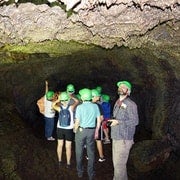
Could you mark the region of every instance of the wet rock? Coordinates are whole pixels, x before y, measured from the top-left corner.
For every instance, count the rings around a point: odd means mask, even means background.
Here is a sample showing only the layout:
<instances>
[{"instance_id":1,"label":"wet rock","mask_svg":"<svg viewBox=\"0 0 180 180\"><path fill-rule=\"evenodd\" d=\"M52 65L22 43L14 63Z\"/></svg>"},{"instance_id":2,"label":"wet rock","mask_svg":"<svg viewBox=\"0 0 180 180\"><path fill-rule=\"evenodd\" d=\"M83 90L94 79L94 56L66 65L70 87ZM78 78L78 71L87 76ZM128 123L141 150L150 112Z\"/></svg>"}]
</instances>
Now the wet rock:
<instances>
[{"instance_id":1,"label":"wet rock","mask_svg":"<svg viewBox=\"0 0 180 180\"><path fill-rule=\"evenodd\" d=\"M133 162L135 169L140 172L148 172L155 169L159 168L169 157L173 149L168 141L162 142L164 141L156 140L147 140L145 141L139 142L134 145L132 151L131 150L131 155L130 157Z\"/></svg>"}]
</instances>

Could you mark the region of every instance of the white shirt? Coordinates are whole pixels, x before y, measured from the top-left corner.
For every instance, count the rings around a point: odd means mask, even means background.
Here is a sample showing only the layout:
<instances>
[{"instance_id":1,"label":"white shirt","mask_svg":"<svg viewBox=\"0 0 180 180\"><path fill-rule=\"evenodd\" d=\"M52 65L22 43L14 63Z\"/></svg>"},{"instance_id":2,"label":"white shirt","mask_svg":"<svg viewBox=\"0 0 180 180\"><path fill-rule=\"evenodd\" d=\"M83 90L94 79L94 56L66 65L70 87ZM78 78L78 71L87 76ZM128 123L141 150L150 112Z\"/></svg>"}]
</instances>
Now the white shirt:
<instances>
[{"instance_id":1,"label":"white shirt","mask_svg":"<svg viewBox=\"0 0 180 180\"><path fill-rule=\"evenodd\" d=\"M52 101L48 101L45 95L44 102L45 107L44 116L50 118L54 118L55 116L55 111L52 107Z\"/></svg>"}]
</instances>

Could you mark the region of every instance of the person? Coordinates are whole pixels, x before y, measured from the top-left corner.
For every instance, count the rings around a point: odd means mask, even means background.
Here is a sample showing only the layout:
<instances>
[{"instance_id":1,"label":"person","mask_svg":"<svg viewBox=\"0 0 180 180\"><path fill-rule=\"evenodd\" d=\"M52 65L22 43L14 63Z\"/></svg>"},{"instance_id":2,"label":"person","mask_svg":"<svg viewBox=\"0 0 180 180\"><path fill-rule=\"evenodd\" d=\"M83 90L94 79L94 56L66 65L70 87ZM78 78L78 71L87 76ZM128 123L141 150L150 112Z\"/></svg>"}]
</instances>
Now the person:
<instances>
[{"instance_id":1,"label":"person","mask_svg":"<svg viewBox=\"0 0 180 180\"><path fill-rule=\"evenodd\" d=\"M102 86L98 86L94 89L96 89L101 96L102 92ZM102 97L100 96L100 99L98 103L101 103L102 99Z\"/></svg>"},{"instance_id":2,"label":"person","mask_svg":"<svg viewBox=\"0 0 180 180\"><path fill-rule=\"evenodd\" d=\"M75 95L75 88L73 84L68 84L66 88L66 92L67 92L70 98L69 104L73 104L74 102L75 101L71 98L72 96L76 98L77 100L77 97Z\"/></svg>"},{"instance_id":3,"label":"person","mask_svg":"<svg viewBox=\"0 0 180 180\"><path fill-rule=\"evenodd\" d=\"M52 104L55 99L55 95L54 91L49 90L48 87L48 81L45 81L45 88L44 105L44 112L45 128L45 136L48 141L53 141L56 139L52 136L53 134L54 126L55 116L55 112L52 107Z\"/></svg>"},{"instance_id":4,"label":"person","mask_svg":"<svg viewBox=\"0 0 180 180\"><path fill-rule=\"evenodd\" d=\"M66 88L67 93L72 94L76 93L75 92L75 88L73 84L68 84Z\"/></svg>"},{"instance_id":5,"label":"person","mask_svg":"<svg viewBox=\"0 0 180 180\"><path fill-rule=\"evenodd\" d=\"M98 105L99 103L101 107L103 112L104 120L102 123L102 126L105 137L104 140L104 142L102 143L107 144L111 143L109 136L109 126L108 128L106 124L108 119L110 119L111 115L111 106L109 102L110 100L110 96L106 94L102 94L102 86L97 86L96 89L99 93L100 94L101 94L99 102L98 100Z\"/></svg>"},{"instance_id":6,"label":"person","mask_svg":"<svg viewBox=\"0 0 180 180\"><path fill-rule=\"evenodd\" d=\"M75 131L75 141L76 161L76 165L78 176L79 178L83 177L83 155L84 145L86 145L87 149L87 154L89 159L87 169L89 180L93 179L95 175L94 165L95 159L95 140L98 136L98 132L100 127L101 120L99 108L98 108L97 104L91 102L92 97L92 93L90 89L86 88L79 90L79 92L80 96L81 94L82 104L78 105L76 109L75 120L74 133Z\"/></svg>"},{"instance_id":7,"label":"person","mask_svg":"<svg viewBox=\"0 0 180 180\"><path fill-rule=\"evenodd\" d=\"M72 146L72 142L74 138L73 128L74 126L74 111L79 102L77 99L72 96L71 98L73 99L74 103L71 105L69 105L69 101L70 99L68 94L66 93L68 92L61 92L58 98L52 105L53 109L59 112L59 116L57 124L57 137L58 141L57 146L57 153L59 165L60 167L62 164L62 153L64 142L65 140L66 156L66 160L67 162L66 167L69 168L71 167L71 157L72 151L71 153ZM60 124L61 119L60 118L60 113L62 110L63 109L68 109L70 113L70 121L68 125L66 126L62 126L64 125ZM59 103L60 101L60 106L58 105Z\"/></svg>"},{"instance_id":8,"label":"person","mask_svg":"<svg viewBox=\"0 0 180 180\"><path fill-rule=\"evenodd\" d=\"M102 92L102 87L101 86L97 86L95 89L97 90L100 95Z\"/></svg>"},{"instance_id":9,"label":"person","mask_svg":"<svg viewBox=\"0 0 180 180\"><path fill-rule=\"evenodd\" d=\"M134 142L133 143L133 138L135 133L135 129L139 122L137 107L137 106L129 97L131 92L132 86L130 82L126 81L119 81L117 84L119 97L114 106L113 111L113 115L114 119L107 120L111 123L111 137L113 142L112 145L112 157L114 169L114 175L113 180L126 180L128 179L126 166L130 150Z\"/></svg>"},{"instance_id":10,"label":"person","mask_svg":"<svg viewBox=\"0 0 180 180\"><path fill-rule=\"evenodd\" d=\"M110 101L110 96L106 94L102 94L101 98L102 97L101 107L103 112L103 116L104 118L102 124L102 128L105 136L104 140L104 144L108 144L111 143L109 135L109 127L107 125L107 119L108 121L111 117L111 105L109 101Z\"/></svg>"},{"instance_id":11,"label":"person","mask_svg":"<svg viewBox=\"0 0 180 180\"><path fill-rule=\"evenodd\" d=\"M99 155L99 157L98 161L100 162L104 162L106 159L105 160L103 150L102 139L103 139L102 135L103 137L102 132L102 124L99 129L98 136L98 138L96 140L96 144ZM102 122L104 118L103 119L103 114L102 110L101 105L97 103L100 99L101 94L95 89L92 89L92 102L97 104L99 108L101 117L101 122Z\"/></svg>"}]
</instances>

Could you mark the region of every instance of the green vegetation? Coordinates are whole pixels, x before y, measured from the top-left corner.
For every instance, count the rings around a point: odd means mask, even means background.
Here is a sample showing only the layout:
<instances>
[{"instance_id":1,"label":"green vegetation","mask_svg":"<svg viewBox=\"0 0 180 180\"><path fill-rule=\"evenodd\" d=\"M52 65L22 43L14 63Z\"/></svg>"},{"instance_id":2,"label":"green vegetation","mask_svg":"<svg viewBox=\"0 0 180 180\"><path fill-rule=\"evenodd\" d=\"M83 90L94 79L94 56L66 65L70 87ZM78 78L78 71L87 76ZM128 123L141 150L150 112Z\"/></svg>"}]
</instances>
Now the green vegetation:
<instances>
[{"instance_id":1,"label":"green vegetation","mask_svg":"<svg viewBox=\"0 0 180 180\"><path fill-rule=\"evenodd\" d=\"M35 43L30 43L26 45L8 45L3 48L2 51L5 51L19 53L31 54L36 53L45 53L50 55L51 56L58 56L71 54L75 52L82 51L90 49L95 48L95 46L91 45L82 44L75 42L53 41L45 41L47 42Z\"/></svg>"}]
</instances>

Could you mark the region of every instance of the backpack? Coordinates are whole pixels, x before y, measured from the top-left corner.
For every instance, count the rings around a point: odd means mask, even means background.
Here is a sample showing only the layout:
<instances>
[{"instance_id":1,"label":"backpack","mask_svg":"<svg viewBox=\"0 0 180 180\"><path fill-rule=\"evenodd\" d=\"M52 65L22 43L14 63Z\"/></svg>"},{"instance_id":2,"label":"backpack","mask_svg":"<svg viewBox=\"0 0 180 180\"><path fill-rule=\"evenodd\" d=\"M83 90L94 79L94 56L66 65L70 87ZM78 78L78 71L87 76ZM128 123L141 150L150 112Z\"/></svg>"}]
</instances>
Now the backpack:
<instances>
[{"instance_id":1,"label":"backpack","mask_svg":"<svg viewBox=\"0 0 180 180\"><path fill-rule=\"evenodd\" d=\"M39 112L42 114L44 114L45 109L44 102L44 96L40 98L37 102L38 108L39 108Z\"/></svg>"},{"instance_id":2,"label":"backpack","mask_svg":"<svg viewBox=\"0 0 180 180\"><path fill-rule=\"evenodd\" d=\"M60 106L61 110L59 113L59 125L63 127L65 127L69 126L71 121L71 117L70 113L69 108L70 105L69 105L64 109L63 110L62 106Z\"/></svg>"}]
</instances>

